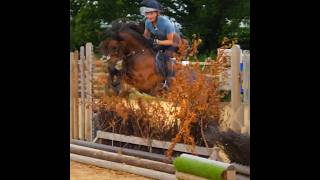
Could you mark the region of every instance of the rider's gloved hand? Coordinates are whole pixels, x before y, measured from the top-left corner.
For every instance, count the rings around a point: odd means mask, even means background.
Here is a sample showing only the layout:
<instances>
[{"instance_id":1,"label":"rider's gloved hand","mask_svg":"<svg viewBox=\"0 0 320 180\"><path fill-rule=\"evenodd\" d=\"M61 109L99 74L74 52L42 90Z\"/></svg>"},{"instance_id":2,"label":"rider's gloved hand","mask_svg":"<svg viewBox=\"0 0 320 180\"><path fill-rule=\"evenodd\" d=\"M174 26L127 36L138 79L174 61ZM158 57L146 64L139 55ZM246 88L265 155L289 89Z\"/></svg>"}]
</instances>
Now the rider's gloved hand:
<instances>
[{"instance_id":1,"label":"rider's gloved hand","mask_svg":"<svg viewBox=\"0 0 320 180\"><path fill-rule=\"evenodd\" d=\"M159 40L158 39L154 39L153 44L154 46L158 46L159 44Z\"/></svg>"}]
</instances>

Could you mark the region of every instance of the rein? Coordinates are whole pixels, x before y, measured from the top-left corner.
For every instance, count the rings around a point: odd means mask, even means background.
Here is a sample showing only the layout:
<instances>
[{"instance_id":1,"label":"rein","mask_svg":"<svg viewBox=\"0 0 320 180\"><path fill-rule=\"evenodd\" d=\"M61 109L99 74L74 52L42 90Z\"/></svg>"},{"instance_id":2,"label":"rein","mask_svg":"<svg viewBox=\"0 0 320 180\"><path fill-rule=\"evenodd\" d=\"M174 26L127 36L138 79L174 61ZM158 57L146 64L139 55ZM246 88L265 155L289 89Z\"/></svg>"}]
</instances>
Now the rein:
<instances>
[{"instance_id":1,"label":"rein","mask_svg":"<svg viewBox=\"0 0 320 180\"><path fill-rule=\"evenodd\" d=\"M142 54L146 51L143 49L140 51L132 51L124 57L127 58L133 57L140 54Z\"/></svg>"}]
</instances>

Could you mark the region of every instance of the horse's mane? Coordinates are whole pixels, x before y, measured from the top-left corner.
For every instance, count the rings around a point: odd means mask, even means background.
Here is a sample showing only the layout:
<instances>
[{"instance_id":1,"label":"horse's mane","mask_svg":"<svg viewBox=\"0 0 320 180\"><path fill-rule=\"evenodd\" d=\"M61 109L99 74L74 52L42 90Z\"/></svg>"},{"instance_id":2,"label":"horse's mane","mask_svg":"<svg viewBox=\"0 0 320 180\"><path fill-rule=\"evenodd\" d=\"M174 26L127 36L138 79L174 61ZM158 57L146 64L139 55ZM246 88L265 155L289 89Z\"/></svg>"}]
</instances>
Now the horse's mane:
<instances>
[{"instance_id":1,"label":"horse's mane","mask_svg":"<svg viewBox=\"0 0 320 180\"><path fill-rule=\"evenodd\" d=\"M109 30L114 32L118 32L119 31L123 28L127 27L132 29L141 34L143 34L144 30L144 25L142 23L134 21L129 20L125 18L121 18L116 20L115 20L110 23L110 27Z\"/></svg>"},{"instance_id":2,"label":"horse's mane","mask_svg":"<svg viewBox=\"0 0 320 180\"><path fill-rule=\"evenodd\" d=\"M122 27L122 26L126 24L126 26L131 26L129 27L142 34L143 34L144 30L144 26L140 23L138 22L132 21L126 18L119 18L109 23L102 34L101 39L104 40L110 38L114 38L114 37L117 33Z\"/></svg>"},{"instance_id":3,"label":"horse's mane","mask_svg":"<svg viewBox=\"0 0 320 180\"><path fill-rule=\"evenodd\" d=\"M153 48L152 43L148 40L141 34L129 27L122 27L124 28L120 30L119 33L122 32L128 33L129 34L142 45L146 47L151 49Z\"/></svg>"},{"instance_id":4,"label":"horse's mane","mask_svg":"<svg viewBox=\"0 0 320 180\"><path fill-rule=\"evenodd\" d=\"M113 39L119 40L119 33L124 32L129 34L136 40L140 43L148 48L152 49L152 43L146 39L143 35L144 31L144 24L126 19L118 19L110 23L110 27L106 31L108 35L109 36Z\"/></svg>"}]
</instances>

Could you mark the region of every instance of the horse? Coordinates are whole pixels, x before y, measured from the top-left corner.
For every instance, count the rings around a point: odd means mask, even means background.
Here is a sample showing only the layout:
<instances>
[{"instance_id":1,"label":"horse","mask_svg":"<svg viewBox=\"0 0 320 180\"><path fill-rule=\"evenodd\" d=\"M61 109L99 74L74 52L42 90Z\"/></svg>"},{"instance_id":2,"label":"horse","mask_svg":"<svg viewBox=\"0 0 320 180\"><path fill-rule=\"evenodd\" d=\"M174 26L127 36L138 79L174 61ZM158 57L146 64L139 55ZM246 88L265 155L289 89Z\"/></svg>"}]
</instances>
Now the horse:
<instances>
[{"instance_id":1,"label":"horse","mask_svg":"<svg viewBox=\"0 0 320 180\"><path fill-rule=\"evenodd\" d=\"M122 81L132 86L139 91L149 94L155 94L157 90L161 89L161 83L166 79L157 72L156 65L155 52L152 47L152 44L133 28L135 26L131 24L125 24L121 26L118 26L118 30L113 34L111 38L106 39L100 43L100 49L104 55L108 57L111 61L117 59L123 59L123 68L120 73ZM122 87L122 83L120 89L120 91ZM118 94L120 93L118 89ZM114 74L110 75L113 76Z\"/></svg>"},{"instance_id":2,"label":"horse","mask_svg":"<svg viewBox=\"0 0 320 180\"><path fill-rule=\"evenodd\" d=\"M100 49L102 53L109 58L111 62L114 61L122 60L122 69L120 72L116 72L116 74L120 74L121 82L116 90L116 94L120 95L125 93L123 88L125 85L129 85L133 87L137 90L144 93L151 95L155 95L165 90L164 86L165 78L162 72L160 67L159 69L159 64L163 66L167 64L159 62L164 62L155 57L160 57L159 53L156 53L152 44L149 40L144 37L139 29L138 25L131 23L125 23L121 22L114 25L111 37L107 38L100 43ZM168 68L170 72L177 72L177 70L181 70L181 64L169 63ZM190 82L196 78L189 72L191 76L189 76ZM171 77L172 81L174 81L176 77ZM174 36L175 40L180 37ZM115 76L111 73L111 77ZM184 41L184 46L186 43ZM181 40L180 43L181 46Z\"/></svg>"}]
</instances>

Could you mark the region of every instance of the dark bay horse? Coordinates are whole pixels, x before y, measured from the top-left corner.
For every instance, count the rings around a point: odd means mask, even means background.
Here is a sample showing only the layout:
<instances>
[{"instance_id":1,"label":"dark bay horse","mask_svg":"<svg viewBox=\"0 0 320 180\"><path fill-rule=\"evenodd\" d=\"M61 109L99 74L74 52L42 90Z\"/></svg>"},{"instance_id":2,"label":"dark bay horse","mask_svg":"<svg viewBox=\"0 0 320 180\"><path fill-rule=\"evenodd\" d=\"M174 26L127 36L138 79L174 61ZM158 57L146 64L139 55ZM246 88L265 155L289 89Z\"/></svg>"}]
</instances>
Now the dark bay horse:
<instances>
[{"instance_id":1,"label":"dark bay horse","mask_svg":"<svg viewBox=\"0 0 320 180\"><path fill-rule=\"evenodd\" d=\"M160 91L164 90L163 85L165 78L158 72L160 71L157 65L160 62L156 60L156 53L153 48L152 43L145 38L142 34L143 30L139 29L138 25L130 23L120 23L115 24L115 28L113 28L113 32L112 36L106 39L100 43L100 49L104 55L108 57L113 64L118 60L122 60L122 67L121 72L113 69L115 73L114 74L111 68L111 78L116 74L120 75L122 81L119 88L116 91L117 94L121 93L125 84L129 84L137 90L151 95L155 95ZM168 67L169 71L173 72L177 72L181 68L181 64L168 63ZM174 39L180 38L175 36Z\"/></svg>"}]
</instances>

